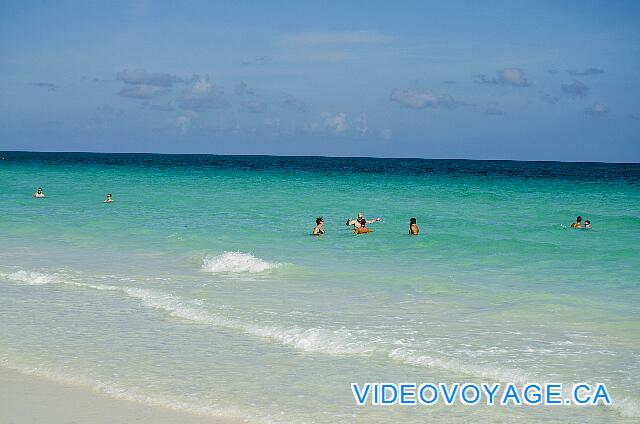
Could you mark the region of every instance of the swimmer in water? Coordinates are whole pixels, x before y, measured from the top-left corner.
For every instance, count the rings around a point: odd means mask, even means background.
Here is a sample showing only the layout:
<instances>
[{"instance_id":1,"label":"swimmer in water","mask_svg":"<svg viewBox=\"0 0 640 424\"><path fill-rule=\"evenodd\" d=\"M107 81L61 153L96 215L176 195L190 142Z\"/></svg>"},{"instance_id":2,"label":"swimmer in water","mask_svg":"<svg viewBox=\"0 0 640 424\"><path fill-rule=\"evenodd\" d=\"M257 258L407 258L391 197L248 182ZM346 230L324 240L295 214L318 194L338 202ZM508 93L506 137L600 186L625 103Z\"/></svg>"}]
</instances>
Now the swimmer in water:
<instances>
[{"instance_id":1,"label":"swimmer in water","mask_svg":"<svg viewBox=\"0 0 640 424\"><path fill-rule=\"evenodd\" d=\"M583 228L587 229L591 229L590 225L590 221L588 220L585 221L585 227Z\"/></svg>"},{"instance_id":2,"label":"swimmer in water","mask_svg":"<svg viewBox=\"0 0 640 424\"><path fill-rule=\"evenodd\" d=\"M360 226L354 228L354 234L365 234L373 231L373 230L366 227L367 222L375 222L375 220L371 221L367 221L366 219L362 218L360 221Z\"/></svg>"},{"instance_id":3,"label":"swimmer in water","mask_svg":"<svg viewBox=\"0 0 640 424\"><path fill-rule=\"evenodd\" d=\"M416 218L410 218L409 235L418 235L419 233L419 229L416 222Z\"/></svg>"},{"instance_id":4,"label":"swimmer in water","mask_svg":"<svg viewBox=\"0 0 640 424\"><path fill-rule=\"evenodd\" d=\"M112 195L113 194L109 193L106 195L106 199L102 202L105 203L109 203L113 202Z\"/></svg>"},{"instance_id":5,"label":"swimmer in water","mask_svg":"<svg viewBox=\"0 0 640 424\"><path fill-rule=\"evenodd\" d=\"M357 214L357 219L348 218L346 222L347 227L348 226L353 225L355 229L356 228L360 228L362 225L363 219L365 223L366 224L364 225L373 223L381 221L381 218L377 218L372 220L364 220L362 211Z\"/></svg>"},{"instance_id":6,"label":"swimmer in water","mask_svg":"<svg viewBox=\"0 0 640 424\"><path fill-rule=\"evenodd\" d=\"M324 222L322 217L318 217L317 219L316 217L316 225L314 229L313 230L313 235L320 235L325 233L324 230Z\"/></svg>"},{"instance_id":7,"label":"swimmer in water","mask_svg":"<svg viewBox=\"0 0 640 424\"><path fill-rule=\"evenodd\" d=\"M577 215L576 222L571 224L571 228L582 228L582 223L581 225L582 219L582 217Z\"/></svg>"},{"instance_id":8,"label":"swimmer in water","mask_svg":"<svg viewBox=\"0 0 640 424\"><path fill-rule=\"evenodd\" d=\"M42 198L46 197L41 187L38 187L36 192L33 195L34 198Z\"/></svg>"}]
</instances>

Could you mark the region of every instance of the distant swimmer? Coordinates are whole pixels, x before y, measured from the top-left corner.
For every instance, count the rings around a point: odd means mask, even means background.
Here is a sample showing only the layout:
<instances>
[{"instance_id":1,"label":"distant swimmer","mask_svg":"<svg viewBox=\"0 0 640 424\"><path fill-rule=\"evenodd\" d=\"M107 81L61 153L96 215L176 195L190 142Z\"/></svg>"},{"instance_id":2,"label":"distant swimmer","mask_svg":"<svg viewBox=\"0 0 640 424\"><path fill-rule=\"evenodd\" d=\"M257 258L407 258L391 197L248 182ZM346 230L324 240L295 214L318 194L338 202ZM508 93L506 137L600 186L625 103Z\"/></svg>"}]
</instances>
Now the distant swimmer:
<instances>
[{"instance_id":1,"label":"distant swimmer","mask_svg":"<svg viewBox=\"0 0 640 424\"><path fill-rule=\"evenodd\" d=\"M571 228L582 228L582 217L577 215L576 222L571 224Z\"/></svg>"},{"instance_id":2,"label":"distant swimmer","mask_svg":"<svg viewBox=\"0 0 640 424\"><path fill-rule=\"evenodd\" d=\"M586 220L585 223L585 227L583 228L587 229L591 229L590 224L590 220Z\"/></svg>"},{"instance_id":3,"label":"distant swimmer","mask_svg":"<svg viewBox=\"0 0 640 424\"><path fill-rule=\"evenodd\" d=\"M419 229L416 222L416 218L410 218L409 233L411 235L418 235L419 233Z\"/></svg>"},{"instance_id":4,"label":"distant swimmer","mask_svg":"<svg viewBox=\"0 0 640 424\"><path fill-rule=\"evenodd\" d=\"M109 193L106 195L106 199L102 202L105 203L109 203L113 202L112 195L113 194Z\"/></svg>"},{"instance_id":5,"label":"distant swimmer","mask_svg":"<svg viewBox=\"0 0 640 424\"><path fill-rule=\"evenodd\" d=\"M357 234L365 234L373 231L375 231L366 227L366 224L370 222L375 222L375 220L371 221L367 221L363 217L360 222L360 226L354 228L354 233Z\"/></svg>"},{"instance_id":6,"label":"distant swimmer","mask_svg":"<svg viewBox=\"0 0 640 424\"><path fill-rule=\"evenodd\" d=\"M320 235L325 233L324 228L324 222L322 217L318 217L317 219L316 217L316 225L314 229L313 230L313 235Z\"/></svg>"},{"instance_id":7,"label":"distant swimmer","mask_svg":"<svg viewBox=\"0 0 640 424\"><path fill-rule=\"evenodd\" d=\"M38 187L36 192L33 195L34 198L42 198L46 197L41 187Z\"/></svg>"},{"instance_id":8,"label":"distant swimmer","mask_svg":"<svg viewBox=\"0 0 640 424\"><path fill-rule=\"evenodd\" d=\"M357 219L348 218L346 222L347 227L353 224L354 228L359 228L367 224L371 224L372 223L381 221L381 218L377 218L372 220L365 220L363 217L363 213L359 212L357 216ZM362 224L364 221L364 225Z\"/></svg>"}]
</instances>

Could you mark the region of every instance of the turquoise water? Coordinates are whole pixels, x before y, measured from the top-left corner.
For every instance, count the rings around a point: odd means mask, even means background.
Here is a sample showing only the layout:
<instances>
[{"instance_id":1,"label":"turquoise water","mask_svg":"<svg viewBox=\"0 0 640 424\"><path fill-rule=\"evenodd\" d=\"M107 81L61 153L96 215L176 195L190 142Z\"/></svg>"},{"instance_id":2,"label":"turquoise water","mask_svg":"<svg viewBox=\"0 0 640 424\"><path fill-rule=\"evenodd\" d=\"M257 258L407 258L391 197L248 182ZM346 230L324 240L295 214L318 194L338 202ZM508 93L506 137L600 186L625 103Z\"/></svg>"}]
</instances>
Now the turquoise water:
<instances>
[{"instance_id":1,"label":"turquoise water","mask_svg":"<svg viewBox=\"0 0 640 424\"><path fill-rule=\"evenodd\" d=\"M0 171L0 365L86 386L113 396L198 413L257 422L422 422L426 420L497 422L637 422L640 412L640 168L638 164L576 164L469 161L80 154L46 154L3 152ZM476 406L356 407L349 383L375 382L605 382L615 405L608 407L498 407ZM343 223L360 211L368 218L381 217L371 234L356 236ZM592 231L567 229L577 214L592 221ZM317 215L324 216L326 235L315 238L309 235ZM407 236L408 220L414 215L422 232L418 237ZM48 198L35 200L30 194L41 185ZM108 191L115 195L113 204L101 203Z\"/></svg>"}]
</instances>

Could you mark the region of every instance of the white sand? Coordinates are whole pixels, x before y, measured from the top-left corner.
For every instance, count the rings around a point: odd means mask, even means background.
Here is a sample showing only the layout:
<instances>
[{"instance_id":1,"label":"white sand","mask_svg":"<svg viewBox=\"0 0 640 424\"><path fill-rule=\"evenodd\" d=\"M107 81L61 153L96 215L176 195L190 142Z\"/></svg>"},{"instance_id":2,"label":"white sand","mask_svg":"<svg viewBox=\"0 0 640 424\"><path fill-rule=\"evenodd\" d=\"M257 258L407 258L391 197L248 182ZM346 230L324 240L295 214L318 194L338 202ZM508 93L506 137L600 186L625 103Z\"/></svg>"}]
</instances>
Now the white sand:
<instances>
[{"instance_id":1,"label":"white sand","mask_svg":"<svg viewBox=\"0 0 640 424\"><path fill-rule=\"evenodd\" d=\"M132 423L165 424L173 423L188 424L210 424L235 423L240 421L213 418L182 413L160 407L151 406L125 400L114 399L86 388L54 382L43 378L22 374L16 371L0 368L0 424L126 424Z\"/></svg>"}]
</instances>

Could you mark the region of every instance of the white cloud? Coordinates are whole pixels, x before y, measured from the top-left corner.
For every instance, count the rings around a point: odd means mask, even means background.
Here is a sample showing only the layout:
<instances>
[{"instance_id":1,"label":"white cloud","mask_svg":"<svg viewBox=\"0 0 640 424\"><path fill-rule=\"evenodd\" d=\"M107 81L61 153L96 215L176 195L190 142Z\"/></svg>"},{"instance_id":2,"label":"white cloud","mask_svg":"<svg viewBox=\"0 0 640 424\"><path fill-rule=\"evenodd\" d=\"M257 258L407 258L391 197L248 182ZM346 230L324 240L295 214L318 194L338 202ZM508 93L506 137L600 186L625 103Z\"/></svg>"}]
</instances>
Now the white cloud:
<instances>
[{"instance_id":1,"label":"white cloud","mask_svg":"<svg viewBox=\"0 0 640 424\"><path fill-rule=\"evenodd\" d=\"M191 118L186 116L180 116L175 119L175 124L177 128L179 128L182 133L186 133L190 129L191 123Z\"/></svg>"},{"instance_id":2,"label":"white cloud","mask_svg":"<svg viewBox=\"0 0 640 424\"><path fill-rule=\"evenodd\" d=\"M593 105L584 109L584 113L587 115L592 116L603 116L608 115L609 111L608 107L605 104L598 102Z\"/></svg>"},{"instance_id":3,"label":"white cloud","mask_svg":"<svg viewBox=\"0 0 640 424\"><path fill-rule=\"evenodd\" d=\"M348 134L354 136L365 137L369 132L368 119L366 114L362 113L355 119L349 117L348 113L342 112L335 113L325 112L320 113L320 120L313 121L306 125L306 129L312 132L319 133L329 133L337 135L344 135Z\"/></svg>"},{"instance_id":4,"label":"white cloud","mask_svg":"<svg viewBox=\"0 0 640 424\"><path fill-rule=\"evenodd\" d=\"M359 135L364 137L368 132L369 131L367 115L365 113L361 113L357 119L353 122L353 125L354 129Z\"/></svg>"},{"instance_id":5,"label":"white cloud","mask_svg":"<svg viewBox=\"0 0 640 424\"><path fill-rule=\"evenodd\" d=\"M457 101L451 96L447 94L436 95L430 90L414 88L402 89L394 88L391 93L390 99L403 105L410 108L418 109L427 108L425 107L436 108L441 107L450 108L461 105L463 103Z\"/></svg>"},{"instance_id":6,"label":"white cloud","mask_svg":"<svg viewBox=\"0 0 640 424\"><path fill-rule=\"evenodd\" d=\"M210 82L208 75L201 76L197 75L192 78L192 83L180 98L180 107L187 110L200 111L216 108L223 108L229 105L223 100L224 88Z\"/></svg>"},{"instance_id":7,"label":"white cloud","mask_svg":"<svg viewBox=\"0 0 640 424\"><path fill-rule=\"evenodd\" d=\"M515 68L506 68L498 72L498 79L501 83L514 85L519 86L528 86L529 83L524 73L521 69Z\"/></svg>"},{"instance_id":8,"label":"white cloud","mask_svg":"<svg viewBox=\"0 0 640 424\"><path fill-rule=\"evenodd\" d=\"M159 96L168 92L173 84L181 81L177 76L166 73L148 73L145 69L129 70L125 70L118 72L116 76L117 80L121 81L125 84L118 93L119 96L141 99L150 99Z\"/></svg>"},{"instance_id":9,"label":"white cloud","mask_svg":"<svg viewBox=\"0 0 640 424\"><path fill-rule=\"evenodd\" d=\"M143 69L130 70L126 69L117 73L116 78L121 81L127 84L134 84L149 85L163 87L169 87L180 80L177 76L166 73L149 73Z\"/></svg>"},{"instance_id":10,"label":"white cloud","mask_svg":"<svg viewBox=\"0 0 640 424\"><path fill-rule=\"evenodd\" d=\"M347 118L346 114L342 112L336 114L332 114L327 112L324 112L320 115L323 119L323 124L324 128L336 133L337 134L343 134L351 128L351 124Z\"/></svg>"},{"instance_id":11,"label":"white cloud","mask_svg":"<svg viewBox=\"0 0 640 424\"><path fill-rule=\"evenodd\" d=\"M197 114L189 111L184 114L175 118L171 121L171 125L179 130L184 134L188 132L191 128L194 120L197 116Z\"/></svg>"},{"instance_id":12,"label":"white cloud","mask_svg":"<svg viewBox=\"0 0 640 424\"><path fill-rule=\"evenodd\" d=\"M530 85L528 80L523 70L518 68L504 68L504 69L496 71L496 77L490 78L483 74L474 75L474 81L477 83L485 84L508 85L522 87L526 87Z\"/></svg>"}]
</instances>

